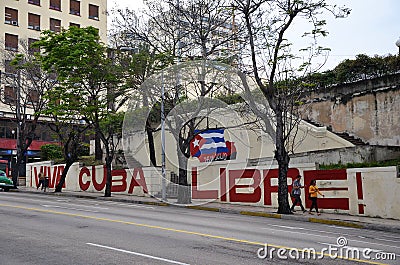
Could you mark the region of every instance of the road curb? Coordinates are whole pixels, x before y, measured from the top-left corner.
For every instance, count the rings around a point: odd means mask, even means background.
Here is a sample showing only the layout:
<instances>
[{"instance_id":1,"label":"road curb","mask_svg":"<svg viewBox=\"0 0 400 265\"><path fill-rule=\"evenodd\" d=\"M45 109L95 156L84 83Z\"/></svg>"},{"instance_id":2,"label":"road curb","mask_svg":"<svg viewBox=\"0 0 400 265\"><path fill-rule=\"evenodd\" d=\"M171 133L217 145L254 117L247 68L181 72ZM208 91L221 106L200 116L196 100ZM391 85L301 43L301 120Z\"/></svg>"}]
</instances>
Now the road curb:
<instances>
[{"instance_id":1,"label":"road curb","mask_svg":"<svg viewBox=\"0 0 400 265\"><path fill-rule=\"evenodd\" d=\"M198 210L209 211L216 212L220 212L220 210L221 209L212 207L198 206L185 206L185 208Z\"/></svg>"},{"instance_id":2,"label":"road curb","mask_svg":"<svg viewBox=\"0 0 400 265\"><path fill-rule=\"evenodd\" d=\"M270 218L282 219L282 215L280 214L270 213L260 212L244 211L240 211L240 213L241 215L256 216Z\"/></svg>"},{"instance_id":3,"label":"road curb","mask_svg":"<svg viewBox=\"0 0 400 265\"><path fill-rule=\"evenodd\" d=\"M364 225L359 224L352 222L335 220L325 219L312 218L308 218L309 222L316 223L320 223L324 224L340 226L345 227L349 227L362 229L365 228Z\"/></svg>"}]
</instances>

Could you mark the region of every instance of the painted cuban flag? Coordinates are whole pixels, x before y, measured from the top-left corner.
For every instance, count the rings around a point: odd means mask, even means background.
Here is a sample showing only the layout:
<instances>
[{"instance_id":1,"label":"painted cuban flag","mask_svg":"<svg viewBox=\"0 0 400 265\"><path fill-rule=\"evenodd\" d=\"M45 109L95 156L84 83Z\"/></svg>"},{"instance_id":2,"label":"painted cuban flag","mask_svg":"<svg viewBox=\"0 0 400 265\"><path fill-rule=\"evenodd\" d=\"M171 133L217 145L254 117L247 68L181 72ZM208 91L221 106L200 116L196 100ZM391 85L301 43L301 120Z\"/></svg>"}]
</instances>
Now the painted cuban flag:
<instances>
[{"instance_id":1,"label":"painted cuban flag","mask_svg":"<svg viewBox=\"0 0 400 265\"><path fill-rule=\"evenodd\" d=\"M197 134L191 142L190 147L190 152L192 157L197 157L200 162L218 161L223 160L236 159L236 149L233 142L225 141L224 136L224 129L210 129L199 133L199 129L194 132Z\"/></svg>"}]
</instances>

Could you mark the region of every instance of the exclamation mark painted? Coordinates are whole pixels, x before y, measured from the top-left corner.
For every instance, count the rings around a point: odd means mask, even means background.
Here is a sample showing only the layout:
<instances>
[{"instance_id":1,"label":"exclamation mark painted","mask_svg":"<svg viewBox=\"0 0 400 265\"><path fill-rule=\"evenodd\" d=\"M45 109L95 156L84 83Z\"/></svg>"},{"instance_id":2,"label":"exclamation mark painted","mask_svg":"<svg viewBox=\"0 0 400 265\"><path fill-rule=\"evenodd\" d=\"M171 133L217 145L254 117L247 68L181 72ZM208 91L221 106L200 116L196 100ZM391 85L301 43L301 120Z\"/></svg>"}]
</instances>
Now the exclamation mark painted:
<instances>
[{"instance_id":1,"label":"exclamation mark painted","mask_svg":"<svg viewBox=\"0 0 400 265\"><path fill-rule=\"evenodd\" d=\"M358 201L363 200L363 194L362 179L361 172L356 172L356 179L357 189ZM364 214L364 204L362 203L358 203L358 210L359 214Z\"/></svg>"}]
</instances>

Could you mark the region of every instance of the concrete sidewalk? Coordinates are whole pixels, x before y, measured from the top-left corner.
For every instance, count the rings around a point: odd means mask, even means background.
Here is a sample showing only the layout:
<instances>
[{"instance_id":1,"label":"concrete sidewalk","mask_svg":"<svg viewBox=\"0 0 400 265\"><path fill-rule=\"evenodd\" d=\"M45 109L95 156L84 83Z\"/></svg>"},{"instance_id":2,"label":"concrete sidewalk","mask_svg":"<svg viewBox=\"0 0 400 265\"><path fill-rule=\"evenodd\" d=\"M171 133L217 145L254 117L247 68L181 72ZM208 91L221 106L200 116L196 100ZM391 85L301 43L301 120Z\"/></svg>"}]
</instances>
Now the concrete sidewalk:
<instances>
[{"instance_id":1,"label":"concrete sidewalk","mask_svg":"<svg viewBox=\"0 0 400 265\"><path fill-rule=\"evenodd\" d=\"M203 204L197 203L196 205L184 206L178 206L174 204L168 204L156 198L150 197L145 197L121 194L113 193L111 197L104 197L104 193L78 192L64 191L60 193L54 193L54 189L50 189L46 192L34 188L21 186L16 190L10 190L16 192L43 194L58 196L74 197L91 199L117 201L138 204L155 205L169 207L183 207L191 209L246 215L282 219L325 224L357 228L391 232L400 234L400 220L355 216L344 214L323 213L319 216L306 213L302 213L302 211L298 211L290 215L276 214L277 209L271 207L251 206L214 202L204 202Z\"/></svg>"}]
</instances>

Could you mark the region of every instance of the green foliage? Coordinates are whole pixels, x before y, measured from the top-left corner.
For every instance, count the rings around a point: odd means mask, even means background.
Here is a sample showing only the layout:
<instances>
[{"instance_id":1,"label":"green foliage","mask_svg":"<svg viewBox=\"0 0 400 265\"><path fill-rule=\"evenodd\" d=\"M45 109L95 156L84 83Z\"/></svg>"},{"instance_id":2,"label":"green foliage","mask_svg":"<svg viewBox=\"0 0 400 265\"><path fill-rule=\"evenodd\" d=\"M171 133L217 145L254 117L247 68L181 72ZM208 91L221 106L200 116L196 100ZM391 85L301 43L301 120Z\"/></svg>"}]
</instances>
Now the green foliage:
<instances>
[{"instance_id":1,"label":"green foliage","mask_svg":"<svg viewBox=\"0 0 400 265\"><path fill-rule=\"evenodd\" d=\"M240 96L242 95L236 94L220 94L215 97L215 98L224 102L229 105L235 104L238 103L243 103L244 101L244 99Z\"/></svg>"},{"instance_id":2,"label":"green foliage","mask_svg":"<svg viewBox=\"0 0 400 265\"><path fill-rule=\"evenodd\" d=\"M318 168L322 170L337 169L356 168L378 167L396 166L400 166L400 157L399 159L383 161L366 162L360 163L354 163L340 164L342 163L336 164L331 164L327 165L321 164Z\"/></svg>"},{"instance_id":3,"label":"green foliage","mask_svg":"<svg viewBox=\"0 0 400 265\"><path fill-rule=\"evenodd\" d=\"M104 164L103 161L96 160L94 156L83 156L79 158L78 161L84 165L82 166L87 166L92 165L96 166L98 165L102 165Z\"/></svg>"},{"instance_id":4,"label":"green foliage","mask_svg":"<svg viewBox=\"0 0 400 265\"><path fill-rule=\"evenodd\" d=\"M41 160L47 161L48 160L54 160L58 159L63 158L63 156L62 149L60 145L52 144L46 144L42 146L41 147Z\"/></svg>"},{"instance_id":5,"label":"green foliage","mask_svg":"<svg viewBox=\"0 0 400 265\"><path fill-rule=\"evenodd\" d=\"M116 113L110 113L106 116L100 121L100 127L103 132L107 132L116 136L120 138L122 138L122 127L125 113L123 112L118 112Z\"/></svg>"},{"instance_id":6,"label":"green foliage","mask_svg":"<svg viewBox=\"0 0 400 265\"><path fill-rule=\"evenodd\" d=\"M354 60L346 59L339 64L332 70L326 71L322 73L314 73L303 79L304 86L309 89L316 89L330 87L334 85L348 83L368 79L375 78L397 73L400 71L400 56L396 55L378 56L370 57L360 53Z\"/></svg>"}]
</instances>

